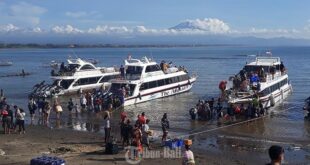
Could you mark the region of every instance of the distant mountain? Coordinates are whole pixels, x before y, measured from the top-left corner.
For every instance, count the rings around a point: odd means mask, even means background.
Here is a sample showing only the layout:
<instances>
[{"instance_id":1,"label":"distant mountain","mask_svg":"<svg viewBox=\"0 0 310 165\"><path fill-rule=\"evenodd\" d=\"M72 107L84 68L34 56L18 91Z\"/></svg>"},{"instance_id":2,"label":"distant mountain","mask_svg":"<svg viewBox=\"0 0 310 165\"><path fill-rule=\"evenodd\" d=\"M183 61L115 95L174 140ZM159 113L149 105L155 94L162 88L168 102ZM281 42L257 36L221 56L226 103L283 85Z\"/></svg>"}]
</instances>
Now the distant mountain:
<instances>
[{"instance_id":1,"label":"distant mountain","mask_svg":"<svg viewBox=\"0 0 310 165\"><path fill-rule=\"evenodd\" d=\"M213 34L225 33L229 32L230 28L226 23L221 20L214 18L207 18L203 19L199 19L189 20L184 21L179 24L175 26L170 28L170 30L185 31L194 31L209 32Z\"/></svg>"}]
</instances>

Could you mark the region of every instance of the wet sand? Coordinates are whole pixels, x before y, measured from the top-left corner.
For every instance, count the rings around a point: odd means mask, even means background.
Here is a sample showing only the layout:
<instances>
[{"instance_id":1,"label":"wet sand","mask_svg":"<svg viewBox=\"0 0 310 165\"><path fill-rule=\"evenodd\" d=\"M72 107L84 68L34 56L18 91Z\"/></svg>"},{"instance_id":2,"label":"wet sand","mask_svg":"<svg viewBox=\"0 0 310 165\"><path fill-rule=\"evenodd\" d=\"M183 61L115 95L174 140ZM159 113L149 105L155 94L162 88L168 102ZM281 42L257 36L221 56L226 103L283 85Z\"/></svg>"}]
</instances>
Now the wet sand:
<instances>
[{"instance_id":1,"label":"wet sand","mask_svg":"<svg viewBox=\"0 0 310 165\"><path fill-rule=\"evenodd\" d=\"M310 164L310 147L308 135L298 139L287 136L282 138L280 133L278 137L273 134L269 135L267 131L273 131L274 127L268 127L268 124L272 124L279 121L266 117L266 118L251 122L216 130L211 132L203 133L189 137L193 139L193 145L192 149L194 153L197 164L212 164L216 165L227 164L266 164L269 160L267 150L270 145L275 144L284 146L286 157L286 164ZM103 135L100 131L98 132L77 131L64 128L53 128L37 125L32 126L27 126L27 130L26 134L21 134L13 133L9 135L0 134L1 138L0 143L0 149L6 153L0 157L0 164L4 164L29 165L31 158L46 154L60 157L65 159L67 163L76 165L81 164L91 164L95 165L108 164L128 164L125 159L125 150L122 149L118 155L108 155L104 154L104 148ZM145 159L139 164L181 164L181 158L168 159L157 158L155 159ZM119 133L116 117L111 119L113 130L112 136L119 138ZM197 128L193 132L203 131L217 127L213 125L208 125ZM152 143L154 150L162 151L163 149L156 141ZM298 127L298 123L291 122L292 125Z\"/></svg>"},{"instance_id":2,"label":"wet sand","mask_svg":"<svg viewBox=\"0 0 310 165\"><path fill-rule=\"evenodd\" d=\"M72 164L76 165L81 164L91 164L95 165L108 164L128 164L125 160L125 150L121 150L120 154L114 155L106 155L104 152L104 144L102 134L68 130L47 128L43 126L29 126L27 129L27 133L21 135L14 133L10 135L5 135L1 134L1 139L0 144L1 148L6 154L0 157L0 164L21 165L29 165L31 158L45 154L57 156L66 160L67 164ZM145 159L139 164L181 164L181 159ZM196 154L196 161L200 164L206 162L216 164L217 161L208 154L204 155ZM154 149L162 149L158 147Z\"/></svg>"}]
</instances>

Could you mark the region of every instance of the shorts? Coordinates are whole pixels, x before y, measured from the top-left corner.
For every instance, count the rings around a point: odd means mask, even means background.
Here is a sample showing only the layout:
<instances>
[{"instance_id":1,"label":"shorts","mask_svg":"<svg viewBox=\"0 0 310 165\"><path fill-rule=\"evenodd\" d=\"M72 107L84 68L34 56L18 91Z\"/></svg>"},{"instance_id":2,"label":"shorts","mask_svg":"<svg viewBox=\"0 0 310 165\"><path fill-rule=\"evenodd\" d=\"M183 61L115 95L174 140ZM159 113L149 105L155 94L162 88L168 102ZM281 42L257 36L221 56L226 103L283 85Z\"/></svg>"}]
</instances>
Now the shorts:
<instances>
[{"instance_id":1,"label":"shorts","mask_svg":"<svg viewBox=\"0 0 310 165\"><path fill-rule=\"evenodd\" d=\"M31 115L35 114L35 110L29 110Z\"/></svg>"},{"instance_id":2,"label":"shorts","mask_svg":"<svg viewBox=\"0 0 310 165\"><path fill-rule=\"evenodd\" d=\"M146 134L146 136L142 136L142 144L149 145L150 141L149 143L149 138Z\"/></svg>"}]
</instances>

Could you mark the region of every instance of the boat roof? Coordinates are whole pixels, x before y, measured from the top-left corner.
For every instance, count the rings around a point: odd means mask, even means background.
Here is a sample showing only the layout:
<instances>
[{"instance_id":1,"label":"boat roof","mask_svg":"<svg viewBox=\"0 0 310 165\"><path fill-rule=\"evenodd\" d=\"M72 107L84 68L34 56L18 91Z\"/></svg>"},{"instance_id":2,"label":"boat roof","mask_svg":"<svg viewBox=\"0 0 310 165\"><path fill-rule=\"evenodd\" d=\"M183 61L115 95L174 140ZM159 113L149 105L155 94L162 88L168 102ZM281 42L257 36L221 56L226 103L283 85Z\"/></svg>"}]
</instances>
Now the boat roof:
<instances>
[{"instance_id":1,"label":"boat roof","mask_svg":"<svg viewBox=\"0 0 310 165\"><path fill-rule=\"evenodd\" d=\"M267 66L280 65L281 63L280 57L275 57L261 56L257 56L254 61L249 62L247 65L250 66Z\"/></svg>"},{"instance_id":2,"label":"boat roof","mask_svg":"<svg viewBox=\"0 0 310 165\"><path fill-rule=\"evenodd\" d=\"M75 58L77 59L67 59L68 64L76 64L83 65L87 64L91 65L95 67L93 64L87 61L83 60L79 58Z\"/></svg>"},{"instance_id":3,"label":"boat roof","mask_svg":"<svg viewBox=\"0 0 310 165\"><path fill-rule=\"evenodd\" d=\"M157 63L151 59L146 57L141 58L143 59L134 59L130 58L125 60L125 65L128 66L143 66L152 65L156 65Z\"/></svg>"}]
</instances>

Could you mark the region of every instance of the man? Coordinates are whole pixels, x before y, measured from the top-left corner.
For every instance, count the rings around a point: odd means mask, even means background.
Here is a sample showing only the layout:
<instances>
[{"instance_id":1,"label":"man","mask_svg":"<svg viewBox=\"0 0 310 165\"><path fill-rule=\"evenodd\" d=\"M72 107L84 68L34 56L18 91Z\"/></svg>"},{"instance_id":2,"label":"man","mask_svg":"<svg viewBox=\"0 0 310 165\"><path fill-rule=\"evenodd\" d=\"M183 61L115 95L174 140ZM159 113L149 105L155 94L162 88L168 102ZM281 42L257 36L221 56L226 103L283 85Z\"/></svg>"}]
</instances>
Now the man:
<instances>
[{"instance_id":1,"label":"man","mask_svg":"<svg viewBox=\"0 0 310 165\"><path fill-rule=\"evenodd\" d=\"M281 61L280 68L281 74L283 74L285 70L285 65L284 67L283 61Z\"/></svg>"},{"instance_id":2,"label":"man","mask_svg":"<svg viewBox=\"0 0 310 165\"><path fill-rule=\"evenodd\" d=\"M121 65L120 70L121 76L123 80L125 77L125 69L123 65Z\"/></svg>"},{"instance_id":3,"label":"man","mask_svg":"<svg viewBox=\"0 0 310 165\"><path fill-rule=\"evenodd\" d=\"M268 152L269 154L269 156L271 160L271 162L266 165L281 165L281 164L284 159L284 149L280 146L274 145L270 147Z\"/></svg>"},{"instance_id":4,"label":"man","mask_svg":"<svg viewBox=\"0 0 310 165\"><path fill-rule=\"evenodd\" d=\"M146 145L148 148L149 150L150 148L149 135L150 131L149 133L150 129L149 131L149 125L148 125L150 121L149 119L146 119L146 121L142 126L142 144Z\"/></svg>"},{"instance_id":5,"label":"man","mask_svg":"<svg viewBox=\"0 0 310 165\"><path fill-rule=\"evenodd\" d=\"M162 142L166 141L167 135L168 137L169 122L168 118L167 117L167 113L164 113L164 114L161 120L163 134L162 138Z\"/></svg>"},{"instance_id":6,"label":"man","mask_svg":"<svg viewBox=\"0 0 310 165\"><path fill-rule=\"evenodd\" d=\"M190 149L191 144L191 140L185 140L185 150L182 155L183 155L182 165L195 165L194 155L192 151Z\"/></svg>"}]
</instances>

